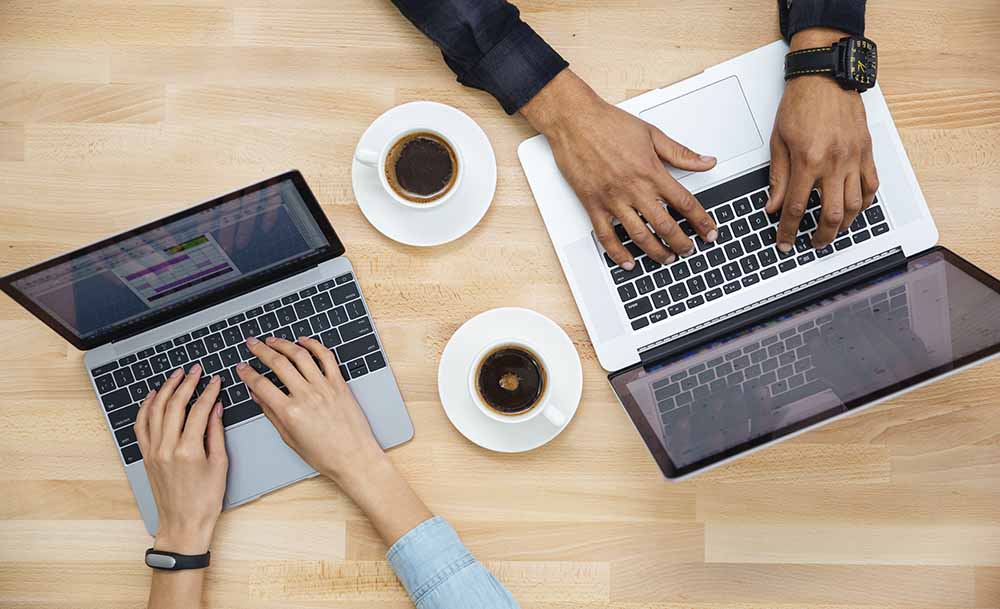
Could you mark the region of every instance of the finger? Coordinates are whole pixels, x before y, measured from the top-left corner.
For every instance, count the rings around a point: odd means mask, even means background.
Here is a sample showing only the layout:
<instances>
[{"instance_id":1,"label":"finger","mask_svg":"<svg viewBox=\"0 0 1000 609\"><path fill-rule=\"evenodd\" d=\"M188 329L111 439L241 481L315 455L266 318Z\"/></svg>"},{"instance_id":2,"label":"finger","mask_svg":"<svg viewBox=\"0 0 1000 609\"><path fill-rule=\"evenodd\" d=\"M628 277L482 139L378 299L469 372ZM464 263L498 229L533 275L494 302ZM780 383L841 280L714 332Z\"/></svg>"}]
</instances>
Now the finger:
<instances>
[{"instance_id":1,"label":"finger","mask_svg":"<svg viewBox=\"0 0 1000 609\"><path fill-rule=\"evenodd\" d=\"M706 171L714 167L718 161L715 157L699 154L670 138L657 128L650 126L651 132L651 138L657 155L663 160L677 168L692 171Z\"/></svg>"},{"instance_id":2,"label":"finger","mask_svg":"<svg viewBox=\"0 0 1000 609\"><path fill-rule=\"evenodd\" d=\"M215 402L211 408L207 423L207 432L205 442L206 453L210 461L216 463L224 465L228 463L228 456L225 447L225 436L222 415L223 410L221 402Z\"/></svg>"},{"instance_id":3,"label":"finger","mask_svg":"<svg viewBox=\"0 0 1000 609\"><path fill-rule=\"evenodd\" d=\"M658 188L662 197L667 201L669 205L682 215L695 230L702 239L708 242L714 242L718 236L716 224L697 199L685 188L675 180L668 173L664 172L658 182ZM678 250L682 252L687 250Z\"/></svg>"},{"instance_id":4,"label":"finger","mask_svg":"<svg viewBox=\"0 0 1000 609\"><path fill-rule=\"evenodd\" d=\"M841 188L843 193L844 217L841 230L848 228L863 208L863 199L860 174L856 173L851 173L846 176L841 184Z\"/></svg>"},{"instance_id":5,"label":"finger","mask_svg":"<svg viewBox=\"0 0 1000 609\"><path fill-rule=\"evenodd\" d=\"M765 208L766 214L774 214L782 207L789 180L790 158L788 148L775 130L771 139L771 161L769 182L770 188L769 200Z\"/></svg>"},{"instance_id":6,"label":"finger","mask_svg":"<svg viewBox=\"0 0 1000 609\"><path fill-rule=\"evenodd\" d=\"M686 242L687 238L676 222L664 208L665 203L661 199L657 199L645 205L641 210L644 220L650 224L658 239L670 246L672 241L683 247ZM666 249L666 258L656 260L662 264L670 264L676 260L676 253L670 249Z\"/></svg>"},{"instance_id":7,"label":"finger","mask_svg":"<svg viewBox=\"0 0 1000 609\"><path fill-rule=\"evenodd\" d=\"M316 362L313 358L311 352L294 342L279 338L271 337L266 340L268 346L282 354L293 363L301 375L309 382L313 383L322 381L325 377ZM297 337L300 339L308 337Z\"/></svg>"},{"instance_id":8,"label":"finger","mask_svg":"<svg viewBox=\"0 0 1000 609\"><path fill-rule=\"evenodd\" d=\"M293 363L281 353L272 348L273 344L266 344L251 336L246 342L250 351L260 359L267 367L271 369L290 390L300 390L306 386L306 381Z\"/></svg>"},{"instance_id":9,"label":"finger","mask_svg":"<svg viewBox=\"0 0 1000 609\"><path fill-rule=\"evenodd\" d=\"M336 385L341 384L346 384L339 369L339 365L331 350L317 340L312 338L304 338L299 340L299 344L310 352L314 358L318 361L322 369L324 377Z\"/></svg>"},{"instance_id":10,"label":"finger","mask_svg":"<svg viewBox=\"0 0 1000 609\"><path fill-rule=\"evenodd\" d=\"M218 375L214 375L189 412L182 432L181 443L195 445L202 447L208 421L211 411L218 399L220 390L221 380Z\"/></svg>"},{"instance_id":11,"label":"finger","mask_svg":"<svg viewBox=\"0 0 1000 609\"><path fill-rule=\"evenodd\" d=\"M793 167L790 177L787 191L782 206L781 218L777 234L777 245L779 250L786 253L792 250L801 219L807 207L809 196L815 182L815 177L803 164L798 164L793 162Z\"/></svg>"},{"instance_id":12,"label":"finger","mask_svg":"<svg viewBox=\"0 0 1000 609\"><path fill-rule=\"evenodd\" d=\"M591 218L594 229L595 235L611 259L619 266L626 270L633 270L635 263L634 258L622 244L614 230L611 216L603 213L591 214Z\"/></svg>"},{"instance_id":13,"label":"finger","mask_svg":"<svg viewBox=\"0 0 1000 609\"><path fill-rule=\"evenodd\" d=\"M668 258L668 252L666 248L656 235L651 232L649 228L636 212L634 208L628 208L628 211L622 211L619 215L619 219L633 241L641 249L653 259L662 262Z\"/></svg>"},{"instance_id":14,"label":"finger","mask_svg":"<svg viewBox=\"0 0 1000 609\"><path fill-rule=\"evenodd\" d=\"M163 415L161 448L171 449L179 442L186 415L186 410L202 373L201 364L196 364L191 367L167 402Z\"/></svg>"},{"instance_id":15,"label":"finger","mask_svg":"<svg viewBox=\"0 0 1000 609\"><path fill-rule=\"evenodd\" d=\"M861 170L861 181L863 204L865 208L872 204L879 186L879 181L870 146L862 155Z\"/></svg>"},{"instance_id":16,"label":"finger","mask_svg":"<svg viewBox=\"0 0 1000 609\"><path fill-rule=\"evenodd\" d=\"M245 363L242 362L236 366L236 373L253 394L257 403L266 409L280 408L288 399L287 395L279 389L265 377L256 372L253 368Z\"/></svg>"},{"instance_id":17,"label":"finger","mask_svg":"<svg viewBox=\"0 0 1000 609\"><path fill-rule=\"evenodd\" d=\"M141 404L134 427L136 438L140 448L141 452L146 453L149 447L148 416L149 410L148 406L155 400L156 390L151 390Z\"/></svg>"},{"instance_id":18,"label":"finger","mask_svg":"<svg viewBox=\"0 0 1000 609\"><path fill-rule=\"evenodd\" d=\"M162 438L162 431L163 419L167 404L174 391L183 378L183 370L179 368L173 371L157 392L153 400L149 405L148 420L149 431L151 443L150 448L154 450L158 448Z\"/></svg>"},{"instance_id":19,"label":"finger","mask_svg":"<svg viewBox=\"0 0 1000 609\"><path fill-rule=\"evenodd\" d=\"M813 245L817 248L823 248L834 239L841 228L846 226L844 198L844 180L842 175L826 176L821 180L822 200L819 225L812 238Z\"/></svg>"}]
</instances>

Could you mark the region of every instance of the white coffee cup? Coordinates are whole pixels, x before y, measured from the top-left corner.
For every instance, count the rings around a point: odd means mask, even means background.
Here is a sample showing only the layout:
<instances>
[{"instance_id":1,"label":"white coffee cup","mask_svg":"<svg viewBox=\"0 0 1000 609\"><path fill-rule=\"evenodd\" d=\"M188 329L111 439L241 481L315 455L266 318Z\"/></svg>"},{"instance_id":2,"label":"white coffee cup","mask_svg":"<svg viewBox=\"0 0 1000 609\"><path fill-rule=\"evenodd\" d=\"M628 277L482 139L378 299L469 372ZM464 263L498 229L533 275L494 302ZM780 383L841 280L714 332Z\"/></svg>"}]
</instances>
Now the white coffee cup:
<instances>
[{"instance_id":1,"label":"white coffee cup","mask_svg":"<svg viewBox=\"0 0 1000 609\"><path fill-rule=\"evenodd\" d=\"M453 197L460 187L464 172L464 161L461 151L452 139L437 129L426 127L413 127L396 131L392 136L388 137L380 150L361 148L356 152L355 159L360 163L376 170L381 184L386 193L400 204L414 209L427 210L440 206ZM424 132L433 134L445 141L454 153L456 163L456 176L450 190L436 200L424 203L411 201L398 194L389 183L386 173L386 163L388 156L397 142L410 135Z\"/></svg>"},{"instance_id":2,"label":"white coffee cup","mask_svg":"<svg viewBox=\"0 0 1000 609\"><path fill-rule=\"evenodd\" d=\"M541 350L529 342L520 339L512 340L508 339L492 342L483 348L472 361L469 371L469 390L473 401L482 412L490 418L499 422L510 424L526 423L541 414L554 426L561 428L566 424L568 417L552 397L552 389L553 380L550 375L551 367L547 365L541 354ZM503 346L509 346L523 349L534 355L538 360L539 365L543 368L545 376L543 391L532 408L520 414L510 415L501 414L483 401L478 389L478 375L481 364L489 354Z\"/></svg>"}]
</instances>

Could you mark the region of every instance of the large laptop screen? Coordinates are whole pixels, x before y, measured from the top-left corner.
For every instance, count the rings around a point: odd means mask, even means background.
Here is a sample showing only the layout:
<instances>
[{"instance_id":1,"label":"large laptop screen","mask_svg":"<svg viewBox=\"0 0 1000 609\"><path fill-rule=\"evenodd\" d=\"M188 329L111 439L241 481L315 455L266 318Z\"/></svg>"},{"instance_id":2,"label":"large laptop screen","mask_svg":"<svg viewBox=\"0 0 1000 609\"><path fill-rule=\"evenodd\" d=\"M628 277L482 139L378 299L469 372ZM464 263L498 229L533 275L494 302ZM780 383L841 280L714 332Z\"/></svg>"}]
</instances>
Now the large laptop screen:
<instances>
[{"instance_id":1,"label":"large laptop screen","mask_svg":"<svg viewBox=\"0 0 1000 609\"><path fill-rule=\"evenodd\" d=\"M667 476L682 475L857 407L997 351L1000 340L1000 295L996 290L996 281L944 250L937 250L910 261L904 268L780 316L692 352L678 356L653 369L637 367L612 378L612 384Z\"/></svg>"},{"instance_id":2,"label":"large laptop screen","mask_svg":"<svg viewBox=\"0 0 1000 609\"><path fill-rule=\"evenodd\" d=\"M169 309L180 310L213 294L223 294L237 284L252 284L254 279L331 249L331 241L297 186L300 176L287 174L282 179L271 180L71 254L55 261L15 275L9 285L34 308L39 309L83 343L138 327Z\"/></svg>"}]
</instances>

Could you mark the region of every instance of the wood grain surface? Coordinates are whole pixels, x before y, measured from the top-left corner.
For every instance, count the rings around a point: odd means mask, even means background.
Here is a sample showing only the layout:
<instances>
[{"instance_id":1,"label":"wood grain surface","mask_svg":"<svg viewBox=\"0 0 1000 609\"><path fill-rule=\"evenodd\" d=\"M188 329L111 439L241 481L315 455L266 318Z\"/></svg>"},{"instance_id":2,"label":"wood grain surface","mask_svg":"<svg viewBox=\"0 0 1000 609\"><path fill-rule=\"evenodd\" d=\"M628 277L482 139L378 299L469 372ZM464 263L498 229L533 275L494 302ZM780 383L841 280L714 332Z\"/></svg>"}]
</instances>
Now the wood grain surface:
<instances>
[{"instance_id":1,"label":"wood grain surface","mask_svg":"<svg viewBox=\"0 0 1000 609\"><path fill-rule=\"evenodd\" d=\"M682 484L665 484L605 381L517 161L516 144L533 133L522 119L507 117L489 96L459 86L435 49L384 0L3 0L0 4L0 273L5 273L292 167L301 169L348 246L414 420L417 438L391 455L433 510L451 520L471 548L528 609L1000 608L1000 362L982 366ZM128 609L143 606L150 575L140 556L149 543L77 352L8 299L0 300L0 595L3 609ZM869 3L869 35L880 43L882 86L946 245L995 274L1000 273L1000 10L997 0L883 0ZM365 516L328 481L305 481L223 515L205 597L212 608L403 608L409 605ZM462 240L434 249L409 248L385 239L364 220L353 197L349 173L353 147L368 123L394 105L423 98L451 104L470 114L488 133L499 159L499 191L484 221ZM557 321L573 338L584 365L583 401L572 426L545 448L523 455L493 455L470 444L448 422L437 399L436 368L443 346L463 320L504 304L530 307ZM778 38L774 0L522 0L524 15L602 95L614 102L674 81Z\"/></svg>"}]
</instances>

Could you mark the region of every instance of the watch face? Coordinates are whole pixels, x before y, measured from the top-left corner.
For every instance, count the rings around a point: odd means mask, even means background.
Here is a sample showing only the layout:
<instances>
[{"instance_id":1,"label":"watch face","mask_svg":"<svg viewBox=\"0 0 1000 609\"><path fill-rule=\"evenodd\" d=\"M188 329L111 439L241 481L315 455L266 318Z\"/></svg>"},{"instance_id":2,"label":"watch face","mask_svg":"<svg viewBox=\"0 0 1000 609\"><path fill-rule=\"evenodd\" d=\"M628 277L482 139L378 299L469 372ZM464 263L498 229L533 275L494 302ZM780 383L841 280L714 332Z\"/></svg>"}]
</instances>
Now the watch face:
<instances>
[{"instance_id":1,"label":"watch face","mask_svg":"<svg viewBox=\"0 0 1000 609\"><path fill-rule=\"evenodd\" d=\"M867 89L875 84L877 69L877 51L875 43L865 38L851 39L851 44L849 49L847 70L850 80L857 84L860 88Z\"/></svg>"}]
</instances>

